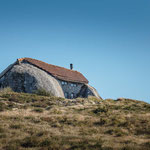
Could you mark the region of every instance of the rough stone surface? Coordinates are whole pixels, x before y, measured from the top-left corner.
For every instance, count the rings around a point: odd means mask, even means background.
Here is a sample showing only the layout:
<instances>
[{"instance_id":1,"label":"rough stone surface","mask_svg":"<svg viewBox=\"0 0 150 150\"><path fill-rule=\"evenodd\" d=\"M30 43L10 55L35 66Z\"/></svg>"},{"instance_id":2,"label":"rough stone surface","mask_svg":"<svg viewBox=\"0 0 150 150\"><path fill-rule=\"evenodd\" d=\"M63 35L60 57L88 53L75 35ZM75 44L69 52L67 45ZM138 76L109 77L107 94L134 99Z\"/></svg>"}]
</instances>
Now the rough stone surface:
<instances>
[{"instance_id":1,"label":"rough stone surface","mask_svg":"<svg viewBox=\"0 0 150 150\"><path fill-rule=\"evenodd\" d=\"M87 84L86 85L88 92L87 90L88 96L92 95L90 96L94 96L98 98L102 99L99 95L96 89L93 87Z\"/></svg>"},{"instance_id":2,"label":"rough stone surface","mask_svg":"<svg viewBox=\"0 0 150 150\"><path fill-rule=\"evenodd\" d=\"M65 93L65 98L72 98L71 95L72 94L73 94L73 98L75 98L80 97L78 95L81 89L84 84L80 83L67 82L65 81L59 80L59 82L62 88L64 93ZM61 84L64 83L66 84Z\"/></svg>"},{"instance_id":3,"label":"rough stone surface","mask_svg":"<svg viewBox=\"0 0 150 150\"><path fill-rule=\"evenodd\" d=\"M60 97L64 97L64 94L62 89L58 81L53 77L44 71L38 68L33 66L34 65L27 64L21 63L23 64L15 65L13 66L11 70L4 75L0 80L0 83L2 87L11 87L14 91L21 92L25 92L30 93L34 92L38 89L44 89L49 92L50 92L55 96Z\"/></svg>"},{"instance_id":4,"label":"rough stone surface","mask_svg":"<svg viewBox=\"0 0 150 150\"><path fill-rule=\"evenodd\" d=\"M96 89L93 87L87 84L86 84L82 86L80 92L78 93L78 97L86 97L86 98L90 96L94 96L94 97L102 99L99 95Z\"/></svg>"}]
</instances>

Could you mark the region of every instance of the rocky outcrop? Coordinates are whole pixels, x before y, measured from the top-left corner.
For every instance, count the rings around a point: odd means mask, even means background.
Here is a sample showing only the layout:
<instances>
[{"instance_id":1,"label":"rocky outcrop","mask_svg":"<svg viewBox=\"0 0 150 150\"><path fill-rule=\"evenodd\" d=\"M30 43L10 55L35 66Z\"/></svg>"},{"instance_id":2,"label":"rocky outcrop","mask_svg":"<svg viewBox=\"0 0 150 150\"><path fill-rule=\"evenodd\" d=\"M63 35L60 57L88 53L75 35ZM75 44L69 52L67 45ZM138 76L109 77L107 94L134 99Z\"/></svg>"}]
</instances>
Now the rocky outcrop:
<instances>
[{"instance_id":1,"label":"rocky outcrop","mask_svg":"<svg viewBox=\"0 0 150 150\"><path fill-rule=\"evenodd\" d=\"M64 97L64 94L60 85L56 79L44 71L38 68L33 66L33 65L23 63L21 64L17 64L12 67L11 65L11 69L0 79L1 86L4 87L11 87L14 91L19 92L33 93L34 92L38 89L44 89L48 92L52 93L55 96L60 97Z\"/></svg>"},{"instance_id":2,"label":"rocky outcrop","mask_svg":"<svg viewBox=\"0 0 150 150\"><path fill-rule=\"evenodd\" d=\"M79 93L78 92L78 97L85 97L86 98L90 96L93 96L97 98L102 99L99 95L96 89L93 87L87 84L86 84L84 85L83 85Z\"/></svg>"},{"instance_id":3,"label":"rocky outcrop","mask_svg":"<svg viewBox=\"0 0 150 150\"><path fill-rule=\"evenodd\" d=\"M96 97L102 99L99 95L96 89L88 84L86 84L89 96L91 93L91 95Z\"/></svg>"}]
</instances>

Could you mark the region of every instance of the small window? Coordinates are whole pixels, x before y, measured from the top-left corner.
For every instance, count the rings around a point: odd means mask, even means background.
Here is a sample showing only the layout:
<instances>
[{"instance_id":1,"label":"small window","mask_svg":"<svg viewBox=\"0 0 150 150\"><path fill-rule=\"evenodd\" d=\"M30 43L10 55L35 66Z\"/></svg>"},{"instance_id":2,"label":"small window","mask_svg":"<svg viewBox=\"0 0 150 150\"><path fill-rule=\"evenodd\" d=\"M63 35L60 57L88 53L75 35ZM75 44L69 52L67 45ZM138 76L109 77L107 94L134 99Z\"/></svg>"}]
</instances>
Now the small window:
<instances>
[{"instance_id":1,"label":"small window","mask_svg":"<svg viewBox=\"0 0 150 150\"><path fill-rule=\"evenodd\" d=\"M75 98L74 97L74 94L72 92L71 94L71 99Z\"/></svg>"},{"instance_id":2,"label":"small window","mask_svg":"<svg viewBox=\"0 0 150 150\"><path fill-rule=\"evenodd\" d=\"M72 88L74 85L72 82L71 84Z\"/></svg>"},{"instance_id":3,"label":"small window","mask_svg":"<svg viewBox=\"0 0 150 150\"><path fill-rule=\"evenodd\" d=\"M67 97L68 99L68 93L66 92L64 94L66 99Z\"/></svg>"},{"instance_id":4,"label":"small window","mask_svg":"<svg viewBox=\"0 0 150 150\"><path fill-rule=\"evenodd\" d=\"M77 84L74 84L74 87L77 87Z\"/></svg>"},{"instance_id":5,"label":"small window","mask_svg":"<svg viewBox=\"0 0 150 150\"><path fill-rule=\"evenodd\" d=\"M65 82L65 86L66 85L69 83Z\"/></svg>"},{"instance_id":6,"label":"small window","mask_svg":"<svg viewBox=\"0 0 150 150\"><path fill-rule=\"evenodd\" d=\"M66 83L63 81L60 83L63 85Z\"/></svg>"}]
</instances>

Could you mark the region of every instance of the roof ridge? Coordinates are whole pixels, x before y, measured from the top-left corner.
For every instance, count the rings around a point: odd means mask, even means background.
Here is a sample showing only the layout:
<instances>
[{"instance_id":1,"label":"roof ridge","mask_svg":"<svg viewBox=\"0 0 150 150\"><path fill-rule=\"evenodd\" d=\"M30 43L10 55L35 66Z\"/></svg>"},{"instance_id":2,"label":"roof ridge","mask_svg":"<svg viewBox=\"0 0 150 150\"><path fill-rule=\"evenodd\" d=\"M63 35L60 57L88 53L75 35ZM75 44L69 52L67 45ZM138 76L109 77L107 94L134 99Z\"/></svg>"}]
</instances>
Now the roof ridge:
<instances>
[{"instance_id":1,"label":"roof ridge","mask_svg":"<svg viewBox=\"0 0 150 150\"><path fill-rule=\"evenodd\" d=\"M30 58L26 57L22 58L17 59L17 61L21 62L25 60L26 61L29 63L32 63L30 64L34 65L39 68L49 73L55 77L59 79L69 81L83 83L88 83L88 80L81 74L83 73L77 72L79 71L69 69L64 67L57 66L55 65L49 64L40 60Z\"/></svg>"},{"instance_id":2,"label":"roof ridge","mask_svg":"<svg viewBox=\"0 0 150 150\"><path fill-rule=\"evenodd\" d=\"M70 71L76 72L80 73L80 72L76 70L72 70L67 68L55 65L47 63L43 61L31 58L27 57L23 57L25 58L18 58L17 60L21 62L22 61L28 59L30 59L38 61L42 63L44 63L48 65L50 65L61 68L66 69Z\"/></svg>"}]
</instances>

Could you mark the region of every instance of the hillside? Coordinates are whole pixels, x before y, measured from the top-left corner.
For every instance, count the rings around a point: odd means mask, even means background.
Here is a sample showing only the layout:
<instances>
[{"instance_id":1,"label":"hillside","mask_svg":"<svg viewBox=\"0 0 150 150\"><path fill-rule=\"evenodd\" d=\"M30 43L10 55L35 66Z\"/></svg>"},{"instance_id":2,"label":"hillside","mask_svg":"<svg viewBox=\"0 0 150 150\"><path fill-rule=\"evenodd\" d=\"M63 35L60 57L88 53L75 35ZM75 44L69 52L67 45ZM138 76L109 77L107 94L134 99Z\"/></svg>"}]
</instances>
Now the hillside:
<instances>
[{"instance_id":1,"label":"hillside","mask_svg":"<svg viewBox=\"0 0 150 150\"><path fill-rule=\"evenodd\" d=\"M117 149L124 150L138 150L150 149L150 105L144 102L127 99L121 99L113 100L109 99L105 100L99 100L95 98L84 99L80 98L73 100L69 100L61 98L35 95L33 94L18 93L6 91L1 91L0 94L0 149L7 150L23 150L27 149L32 150L65 150L70 149L77 150L81 149L92 150L90 149L105 150Z\"/></svg>"}]
</instances>

